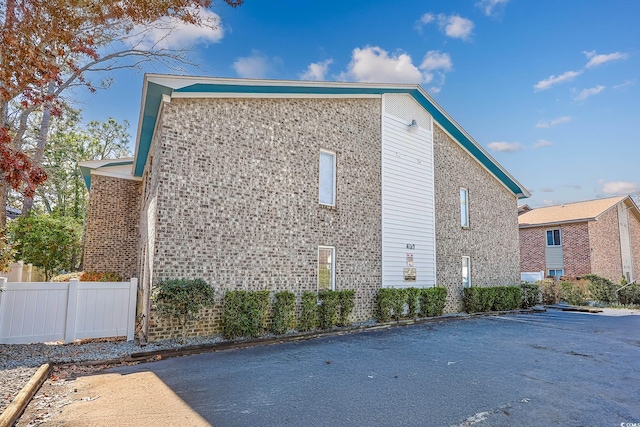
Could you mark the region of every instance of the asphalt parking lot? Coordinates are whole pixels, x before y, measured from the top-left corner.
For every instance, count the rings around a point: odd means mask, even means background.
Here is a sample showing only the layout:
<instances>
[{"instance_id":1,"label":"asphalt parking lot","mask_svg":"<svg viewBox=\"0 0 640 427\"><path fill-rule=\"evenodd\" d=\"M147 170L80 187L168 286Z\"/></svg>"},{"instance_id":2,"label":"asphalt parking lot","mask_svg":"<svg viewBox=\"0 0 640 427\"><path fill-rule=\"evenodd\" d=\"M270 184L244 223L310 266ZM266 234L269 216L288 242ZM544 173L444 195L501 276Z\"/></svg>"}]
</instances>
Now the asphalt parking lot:
<instances>
[{"instance_id":1,"label":"asphalt parking lot","mask_svg":"<svg viewBox=\"0 0 640 427\"><path fill-rule=\"evenodd\" d=\"M640 314L611 310L604 314L570 313L555 311L539 314L475 317L276 345L196 355L113 369L77 382L78 400L64 407L56 422L66 425L82 425L92 420L98 425L167 425L176 419L190 425L241 426L430 426L472 425L479 426L518 425L614 426L640 424ZM100 393L100 399L82 399L83 394Z\"/></svg>"}]
</instances>

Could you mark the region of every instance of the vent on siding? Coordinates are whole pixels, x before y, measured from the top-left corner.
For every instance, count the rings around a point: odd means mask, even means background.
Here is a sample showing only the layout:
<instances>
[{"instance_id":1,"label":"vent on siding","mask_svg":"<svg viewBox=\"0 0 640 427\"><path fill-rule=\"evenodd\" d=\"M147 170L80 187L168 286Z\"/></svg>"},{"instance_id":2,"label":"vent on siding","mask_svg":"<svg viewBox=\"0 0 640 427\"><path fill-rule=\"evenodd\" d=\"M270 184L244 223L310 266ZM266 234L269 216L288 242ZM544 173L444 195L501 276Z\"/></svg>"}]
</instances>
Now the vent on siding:
<instances>
[{"instance_id":1,"label":"vent on siding","mask_svg":"<svg viewBox=\"0 0 640 427\"><path fill-rule=\"evenodd\" d=\"M431 130L431 117L410 95L404 94L384 94L385 112L400 118L409 123L415 119L420 127L426 129Z\"/></svg>"}]
</instances>

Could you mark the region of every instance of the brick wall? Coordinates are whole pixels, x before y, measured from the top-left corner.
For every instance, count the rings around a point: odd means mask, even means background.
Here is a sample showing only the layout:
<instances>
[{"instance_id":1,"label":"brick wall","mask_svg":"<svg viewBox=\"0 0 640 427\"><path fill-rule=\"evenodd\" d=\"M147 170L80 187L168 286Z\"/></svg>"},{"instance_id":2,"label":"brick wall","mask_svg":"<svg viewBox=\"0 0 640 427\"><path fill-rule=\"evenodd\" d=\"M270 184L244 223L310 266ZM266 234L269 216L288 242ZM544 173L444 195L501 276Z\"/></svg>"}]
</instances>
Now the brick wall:
<instances>
[{"instance_id":1,"label":"brick wall","mask_svg":"<svg viewBox=\"0 0 640 427\"><path fill-rule=\"evenodd\" d=\"M434 129L435 204L436 212L436 252L437 284L448 287L446 312L456 312L462 310L461 256L471 256L471 286L506 286L519 284L519 249L517 207L517 199L474 159L447 135L437 124ZM470 228L462 229L460 219L460 187L469 189L469 206Z\"/></svg>"},{"instance_id":2,"label":"brick wall","mask_svg":"<svg viewBox=\"0 0 640 427\"><path fill-rule=\"evenodd\" d=\"M595 274L605 277L611 280L615 283L619 283L622 276L622 262L619 233L618 215L616 206L599 217L597 221L593 221L589 222L589 236L591 244L591 271Z\"/></svg>"},{"instance_id":3,"label":"brick wall","mask_svg":"<svg viewBox=\"0 0 640 427\"><path fill-rule=\"evenodd\" d=\"M317 290L317 253L319 245L336 246L336 289L355 289L357 301L352 320L364 320L372 317L374 296L381 283L381 209L380 205L381 99L175 99L165 106L159 124L153 163L158 169L155 228L155 247L151 263L155 281L175 277L202 278L214 286L220 301L224 290L245 289L291 290L297 293ZM318 202L318 166L320 149L335 151L337 156L337 207L321 207ZM149 338L161 338L172 328L153 318ZM210 317L200 329L209 333L219 327Z\"/></svg>"},{"instance_id":4,"label":"brick wall","mask_svg":"<svg viewBox=\"0 0 640 427\"><path fill-rule=\"evenodd\" d=\"M541 227L535 227L531 228L520 228L519 233L520 259L520 268L521 272L533 272L546 271L545 247L546 243L545 229Z\"/></svg>"},{"instance_id":5,"label":"brick wall","mask_svg":"<svg viewBox=\"0 0 640 427\"><path fill-rule=\"evenodd\" d=\"M114 271L122 275L124 280L138 276L138 236L141 183L138 181L98 175L92 176L86 223L83 267L85 271L96 271L101 272Z\"/></svg>"},{"instance_id":6,"label":"brick wall","mask_svg":"<svg viewBox=\"0 0 640 427\"><path fill-rule=\"evenodd\" d=\"M630 231L631 245L633 264L633 276L632 280L637 278L640 283L640 219L631 209L628 216L629 218L629 227Z\"/></svg>"},{"instance_id":7,"label":"brick wall","mask_svg":"<svg viewBox=\"0 0 640 427\"><path fill-rule=\"evenodd\" d=\"M591 273L591 260L589 232L588 222L565 224L560 227L564 266L564 275L571 277L579 276Z\"/></svg>"}]
</instances>

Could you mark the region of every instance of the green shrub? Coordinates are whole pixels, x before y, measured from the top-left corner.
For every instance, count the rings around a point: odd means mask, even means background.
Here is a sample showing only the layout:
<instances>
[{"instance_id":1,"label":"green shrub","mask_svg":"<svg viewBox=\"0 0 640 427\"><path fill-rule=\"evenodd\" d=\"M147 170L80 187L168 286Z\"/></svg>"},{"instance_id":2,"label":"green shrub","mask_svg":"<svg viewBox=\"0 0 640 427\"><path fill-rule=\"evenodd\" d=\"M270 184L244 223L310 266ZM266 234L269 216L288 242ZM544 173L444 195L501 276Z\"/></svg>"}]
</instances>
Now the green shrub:
<instances>
[{"instance_id":1,"label":"green shrub","mask_svg":"<svg viewBox=\"0 0 640 427\"><path fill-rule=\"evenodd\" d=\"M321 290L318 294L318 298L320 302L318 309L318 321L320 329L330 329L336 324L338 307L338 293L332 290Z\"/></svg>"},{"instance_id":2,"label":"green shrub","mask_svg":"<svg viewBox=\"0 0 640 427\"><path fill-rule=\"evenodd\" d=\"M441 316L444 310L446 301L447 291L446 287L435 287L431 288L425 288L420 290L420 315L424 317Z\"/></svg>"},{"instance_id":3,"label":"green shrub","mask_svg":"<svg viewBox=\"0 0 640 427\"><path fill-rule=\"evenodd\" d=\"M492 311L500 311L515 310L519 308L522 300L522 292L520 287L512 286L506 287L497 287L493 288L495 291L494 305L493 303Z\"/></svg>"},{"instance_id":4,"label":"green shrub","mask_svg":"<svg viewBox=\"0 0 640 427\"><path fill-rule=\"evenodd\" d=\"M275 294L275 298L272 309L273 313L273 317L271 327L271 331L276 335L284 334L295 327L295 313L296 297L294 293L289 291L283 291Z\"/></svg>"},{"instance_id":5,"label":"green shrub","mask_svg":"<svg viewBox=\"0 0 640 427\"><path fill-rule=\"evenodd\" d=\"M561 293L561 298L569 304L574 305L584 305L588 296L588 292L586 284L584 283L560 282L559 286Z\"/></svg>"},{"instance_id":6,"label":"green shrub","mask_svg":"<svg viewBox=\"0 0 640 427\"><path fill-rule=\"evenodd\" d=\"M301 299L302 306L300 318L298 324L298 331L310 331L316 329L318 326L318 295L314 292L304 292Z\"/></svg>"},{"instance_id":7,"label":"green shrub","mask_svg":"<svg viewBox=\"0 0 640 427\"><path fill-rule=\"evenodd\" d=\"M616 290L621 287L621 285L617 285L605 278L594 274L582 276L583 279L588 281L587 289L592 299L606 303L613 303L618 302L618 297L616 294Z\"/></svg>"},{"instance_id":8,"label":"green shrub","mask_svg":"<svg viewBox=\"0 0 640 427\"><path fill-rule=\"evenodd\" d=\"M512 310L517 309L520 305L522 298L521 288L514 286L507 287L501 286L496 287L488 287L484 288L476 287L464 288L463 299L464 310L468 313Z\"/></svg>"},{"instance_id":9,"label":"green shrub","mask_svg":"<svg viewBox=\"0 0 640 427\"><path fill-rule=\"evenodd\" d=\"M351 313L355 307L355 290L343 290L338 292L338 324L341 326L347 326L350 324L349 317Z\"/></svg>"},{"instance_id":10,"label":"green shrub","mask_svg":"<svg viewBox=\"0 0 640 427\"><path fill-rule=\"evenodd\" d=\"M19 217L11 221L8 226L8 230L12 238L13 248L17 251L16 258L44 269L46 281L58 274L61 270L70 271L76 270L80 263L82 251L82 237L83 227L79 220L69 217L59 217L48 214L37 215L32 213L25 217Z\"/></svg>"},{"instance_id":11,"label":"green shrub","mask_svg":"<svg viewBox=\"0 0 640 427\"><path fill-rule=\"evenodd\" d=\"M624 288L619 291L618 296L620 304L627 305L640 305L640 284L632 284Z\"/></svg>"},{"instance_id":12,"label":"green shrub","mask_svg":"<svg viewBox=\"0 0 640 427\"><path fill-rule=\"evenodd\" d=\"M384 323L389 322L391 318L392 308L392 301L394 293L394 289L390 288L382 288L377 291L375 302L376 302L375 311L375 315L377 322Z\"/></svg>"},{"instance_id":13,"label":"green shrub","mask_svg":"<svg viewBox=\"0 0 640 427\"><path fill-rule=\"evenodd\" d=\"M524 283L520 285L521 291L522 296L520 306L525 309L530 308L534 306L539 303L540 299L540 295L541 291L538 285L533 284Z\"/></svg>"},{"instance_id":14,"label":"green shrub","mask_svg":"<svg viewBox=\"0 0 640 427\"><path fill-rule=\"evenodd\" d=\"M392 304L393 316L394 320L398 321L404 318L404 314L407 297L406 296L406 290L401 288L395 288L392 292Z\"/></svg>"},{"instance_id":15,"label":"green shrub","mask_svg":"<svg viewBox=\"0 0 640 427\"><path fill-rule=\"evenodd\" d=\"M173 279L159 282L154 288L153 299L159 316L168 319L177 319L180 324L182 332L182 343L185 343L187 330L185 325L190 321L195 320L202 308L214 305L214 289L202 279Z\"/></svg>"},{"instance_id":16,"label":"green shrub","mask_svg":"<svg viewBox=\"0 0 640 427\"><path fill-rule=\"evenodd\" d=\"M412 287L406 289L406 294L407 306L408 310L407 316L412 319L417 317L419 309L419 300L421 292L421 289Z\"/></svg>"},{"instance_id":17,"label":"green shrub","mask_svg":"<svg viewBox=\"0 0 640 427\"><path fill-rule=\"evenodd\" d=\"M270 291L228 291L224 297L223 326L223 335L228 339L232 339L240 337L257 337L264 334L268 317L270 298Z\"/></svg>"},{"instance_id":18,"label":"green shrub","mask_svg":"<svg viewBox=\"0 0 640 427\"><path fill-rule=\"evenodd\" d=\"M487 309L483 303L481 298L482 294L482 288L474 287L469 287L463 289L463 308L465 312L470 313L480 312L487 311Z\"/></svg>"}]
</instances>

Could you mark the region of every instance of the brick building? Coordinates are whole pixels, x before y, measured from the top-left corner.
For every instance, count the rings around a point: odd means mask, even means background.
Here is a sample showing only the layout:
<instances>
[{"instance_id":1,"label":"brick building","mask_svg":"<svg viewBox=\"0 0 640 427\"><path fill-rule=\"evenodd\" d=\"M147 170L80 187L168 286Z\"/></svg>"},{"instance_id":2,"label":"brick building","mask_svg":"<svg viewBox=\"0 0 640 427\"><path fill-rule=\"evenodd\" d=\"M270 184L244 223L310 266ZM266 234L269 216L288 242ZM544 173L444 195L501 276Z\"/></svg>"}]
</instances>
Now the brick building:
<instances>
[{"instance_id":1,"label":"brick building","mask_svg":"<svg viewBox=\"0 0 640 427\"><path fill-rule=\"evenodd\" d=\"M153 283L166 278L202 278L212 284L221 300L223 291L232 289L314 291L323 288L356 290L355 320L372 318L375 293L381 287L448 287L447 311L460 311L462 286L512 285L519 283L517 200L530 194L465 132L420 86L352 83L248 80L147 75L144 82L141 113L133 160L83 163L83 170L90 192L85 253L85 270L113 270L140 277L140 314L150 314L149 295ZM204 333L217 330L218 306L198 328ZM153 318L149 330L151 338L163 336L164 330Z\"/></svg>"},{"instance_id":2,"label":"brick building","mask_svg":"<svg viewBox=\"0 0 640 427\"><path fill-rule=\"evenodd\" d=\"M630 196L620 196L535 209L519 215L520 241L520 263L522 272L544 271L546 276L557 276L578 277L585 274L597 274L618 283L624 275L627 281L635 280L640 274L640 211Z\"/></svg>"}]
</instances>

